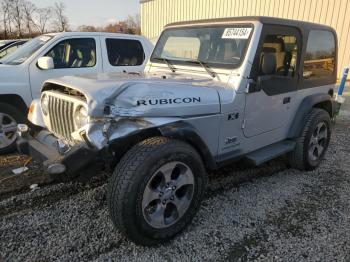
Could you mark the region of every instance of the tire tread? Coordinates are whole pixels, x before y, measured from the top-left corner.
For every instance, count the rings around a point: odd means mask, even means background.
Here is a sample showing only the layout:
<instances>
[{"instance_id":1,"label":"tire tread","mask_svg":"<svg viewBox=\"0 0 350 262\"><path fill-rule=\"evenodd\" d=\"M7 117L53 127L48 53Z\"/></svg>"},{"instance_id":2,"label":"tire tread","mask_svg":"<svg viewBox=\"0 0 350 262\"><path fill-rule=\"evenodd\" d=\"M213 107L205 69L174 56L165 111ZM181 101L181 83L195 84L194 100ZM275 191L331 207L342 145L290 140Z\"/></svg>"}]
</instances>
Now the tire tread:
<instances>
[{"instance_id":1,"label":"tire tread","mask_svg":"<svg viewBox=\"0 0 350 262\"><path fill-rule=\"evenodd\" d=\"M124 215L123 209L128 197L126 193L131 185L135 172L141 164L147 160L148 156L152 154L156 151L174 146L179 147L183 146L184 147L193 149L195 155L196 153L194 149L184 142L163 137L152 137L137 144L128 151L122 158L114 171L109 186L107 202L112 220L119 231L125 235L130 237L130 233L128 227L130 223L130 219ZM145 237L140 236L130 238L135 242L145 245L153 245L158 243L159 241ZM201 157L197 154L198 160Z\"/></svg>"},{"instance_id":2,"label":"tire tread","mask_svg":"<svg viewBox=\"0 0 350 262\"><path fill-rule=\"evenodd\" d=\"M313 108L308 114L306 117L305 125L304 126L300 136L295 140L296 144L295 150L289 153L288 157L289 163L293 168L301 170L312 170L316 167L310 166L307 162L307 146L308 146L306 142L310 131L311 130L315 120L326 114L329 118L329 115L325 110L317 108Z\"/></svg>"}]
</instances>

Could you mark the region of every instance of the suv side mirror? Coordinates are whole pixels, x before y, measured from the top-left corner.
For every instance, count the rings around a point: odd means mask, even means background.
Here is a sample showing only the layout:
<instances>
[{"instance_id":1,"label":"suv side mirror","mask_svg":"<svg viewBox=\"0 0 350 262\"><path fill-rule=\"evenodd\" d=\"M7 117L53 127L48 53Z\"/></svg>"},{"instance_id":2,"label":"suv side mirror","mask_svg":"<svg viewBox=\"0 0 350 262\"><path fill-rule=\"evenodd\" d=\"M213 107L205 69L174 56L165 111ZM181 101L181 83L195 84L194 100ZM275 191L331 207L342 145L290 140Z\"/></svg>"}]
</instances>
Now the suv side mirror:
<instances>
[{"instance_id":1,"label":"suv side mirror","mask_svg":"<svg viewBox=\"0 0 350 262\"><path fill-rule=\"evenodd\" d=\"M257 81L252 80L254 79L249 80L249 81L246 87L246 92L247 94L252 93L259 92L262 90L264 82L270 80L274 79L275 76L271 75L265 75L263 76L259 76L257 79Z\"/></svg>"},{"instance_id":2,"label":"suv side mirror","mask_svg":"<svg viewBox=\"0 0 350 262\"><path fill-rule=\"evenodd\" d=\"M257 82L253 81L255 80L250 80L250 83L249 81L246 88L246 92L247 94L252 93L259 92L261 90L261 86L259 82L259 78Z\"/></svg>"},{"instance_id":3,"label":"suv side mirror","mask_svg":"<svg viewBox=\"0 0 350 262\"><path fill-rule=\"evenodd\" d=\"M52 57L44 57L46 56L39 58L38 61L37 65L40 69L45 70L49 70L54 69L54 62Z\"/></svg>"}]
</instances>

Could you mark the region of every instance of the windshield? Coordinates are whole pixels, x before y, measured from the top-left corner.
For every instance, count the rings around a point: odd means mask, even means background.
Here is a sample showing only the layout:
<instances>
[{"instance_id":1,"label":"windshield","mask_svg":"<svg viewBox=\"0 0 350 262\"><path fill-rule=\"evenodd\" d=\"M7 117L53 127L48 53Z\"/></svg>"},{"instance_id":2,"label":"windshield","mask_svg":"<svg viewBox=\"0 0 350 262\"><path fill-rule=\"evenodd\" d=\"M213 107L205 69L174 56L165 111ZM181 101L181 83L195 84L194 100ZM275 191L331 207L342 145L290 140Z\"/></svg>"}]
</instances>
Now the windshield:
<instances>
[{"instance_id":1,"label":"windshield","mask_svg":"<svg viewBox=\"0 0 350 262\"><path fill-rule=\"evenodd\" d=\"M6 40L0 40L0 48L4 46L10 42L12 41Z\"/></svg>"},{"instance_id":2,"label":"windshield","mask_svg":"<svg viewBox=\"0 0 350 262\"><path fill-rule=\"evenodd\" d=\"M17 48L18 50L18 46L16 45L11 45L7 47L6 47L0 51L0 60L4 58L5 56L11 54L9 53L13 53Z\"/></svg>"},{"instance_id":3,"label":"windshield","mask_svg":"<svg viewBox=\"0 0 350 262\"><path fill-rule=\"evenodd\" d=\"M173 64L189 64L193 65L193 61L201 62L210 65L211 67L232 68L238 67L244 58L245 52L253 29L251 25L228 25L223 26L216 26L192 28L169 29L163 32L152 55L151 60L153 62L161 62L165 60L169 61Z\"/></svg>"},{"instance_id":4,"label":"windshield","mask_svg":"<svg viewBox=\"0 0 350 262\"><path fill-rule=\"evenodd\" d=\"M13 65L18 65L23 63L24 62L52 38L51 36L44 35L33 39L28 42L21 47L13 53L2 60L0 61L4 64Z\"/></svg>"}]
</instances>

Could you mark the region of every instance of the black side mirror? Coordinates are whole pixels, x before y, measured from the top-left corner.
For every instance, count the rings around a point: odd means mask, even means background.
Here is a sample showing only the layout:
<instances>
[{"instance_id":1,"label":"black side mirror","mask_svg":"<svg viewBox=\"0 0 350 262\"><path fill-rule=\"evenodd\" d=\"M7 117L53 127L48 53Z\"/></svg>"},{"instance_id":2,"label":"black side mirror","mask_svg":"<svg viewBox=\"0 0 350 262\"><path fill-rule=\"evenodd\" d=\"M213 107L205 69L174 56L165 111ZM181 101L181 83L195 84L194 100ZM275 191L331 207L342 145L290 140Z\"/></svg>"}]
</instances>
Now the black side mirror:
<instances>
[{"instance_id":1,"label":"black side mirror","mask_svg":"<svg viewBox=\"0 0 350 262\"><path fill-rule=\"evenodd\" d=\"M277 78L277 76L273 75L263 75L265 76L260 76L258 77L256 83L255 81L251 79L250 82L249 81L246 88L246 92L247 94L251 93L260 92L263 88L264 83L267 81L272 80Z\"/></svg>"},{"instance_id":2,"label":"black side mirror","mask_svg":"<svg viewBox=\"0 0 350 262\"><path fill-rule=\"evenodd\" d=\"M249 93L253 93L261 91L261 86L259 82L259 77L257 82L255 82L255 81L251 79L252 80L248 80L251 82L248 82L246 89L246 93L249 94Z\"/></svg>"}]
</instances>

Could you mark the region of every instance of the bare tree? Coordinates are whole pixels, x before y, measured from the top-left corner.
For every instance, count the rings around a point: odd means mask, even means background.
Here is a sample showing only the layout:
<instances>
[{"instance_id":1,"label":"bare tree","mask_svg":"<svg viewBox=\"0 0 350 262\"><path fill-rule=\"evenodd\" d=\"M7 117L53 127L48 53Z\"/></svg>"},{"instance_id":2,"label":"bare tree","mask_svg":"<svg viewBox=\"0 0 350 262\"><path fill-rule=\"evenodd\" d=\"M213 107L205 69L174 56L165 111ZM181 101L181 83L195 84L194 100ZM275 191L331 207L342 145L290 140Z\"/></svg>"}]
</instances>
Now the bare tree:
<instances>
[{"instance_id":1,"label":"bare tree","mask_svg":"<svg viewBox=\"0 0 350 262\"><path fill-rule=\"evenodd\" d=\"M53 10L55 18L54 21L54 25L57 31L63 32L67 30L68 28L68 19L64 13L66 8L65 4L62 2L56 2L54 5Z\"/></svg>"},{"instance_id":2,"label":"bare tree","mask_svg":"<svg viewBox=\"0 0 350 262\"><path fill-rule=\"evenodd\" d=\"M23 34L22 29L22 25L24 16L23 7L23 0L10 0L11 6L11 16L13 20L14 24L16 28L17 34L18 37L22 37Z\"/></svg>"},{"instance_id":3,"label":"bare tree","mask_svg":"<svg viewBox=\"0 0 350 262\"><path fill-rule=\"evenodd\" d=\"M36 10L36 6L32 3L28 1L24 1L23 6L24 16L26 27L30 38L32 35L32 25L34 25L33 16Z\"/></svg>"},{"instance_id":4,"label":"bare tree","mask_svg":"<svg viewBox=\"0 0 350 262\"><path fill-rule=\"evenodd\" d=\"M85 32L95 32L100 31L102 30L97 27L89 25L83 25L78 27L78 31Z\"/></svg>"},{"instance_id":5,"label":"bare tree","mask_svg":"<svg viewBox=\"0 0 350 262\"><path fill-rule=\"evenodd\" d=\"M124 22L126 25L128 33L133 34L141 34L141 20L140 15L137 15L133 16L129 15L124 21Z\"/></svg>"},{"instance_id":6,"label":"bare tree","mask_svg":"<svg viewBox=\"0 0 350 262\"><path fill-rule=\"evenodd\" d=\"M11 35L11 21L10 17L11 5L11 0L4 0L1 2L2 16L2 21L4 33L4 38L7 39L9 35L10 33Z\"/></svg>"},{"instance_id":7,"label":"bare tree","mask_svg":"<svg viewBox=\"0 0 350 262\"><path fill-rule=\"evenodd\" d=\"M52 9L49 7L45 7L47 8L38 8L36 11L36 26L40 33L42 34L46 33L48 23L50 19L52 14Z\"/></svg>"}]
</instances>

